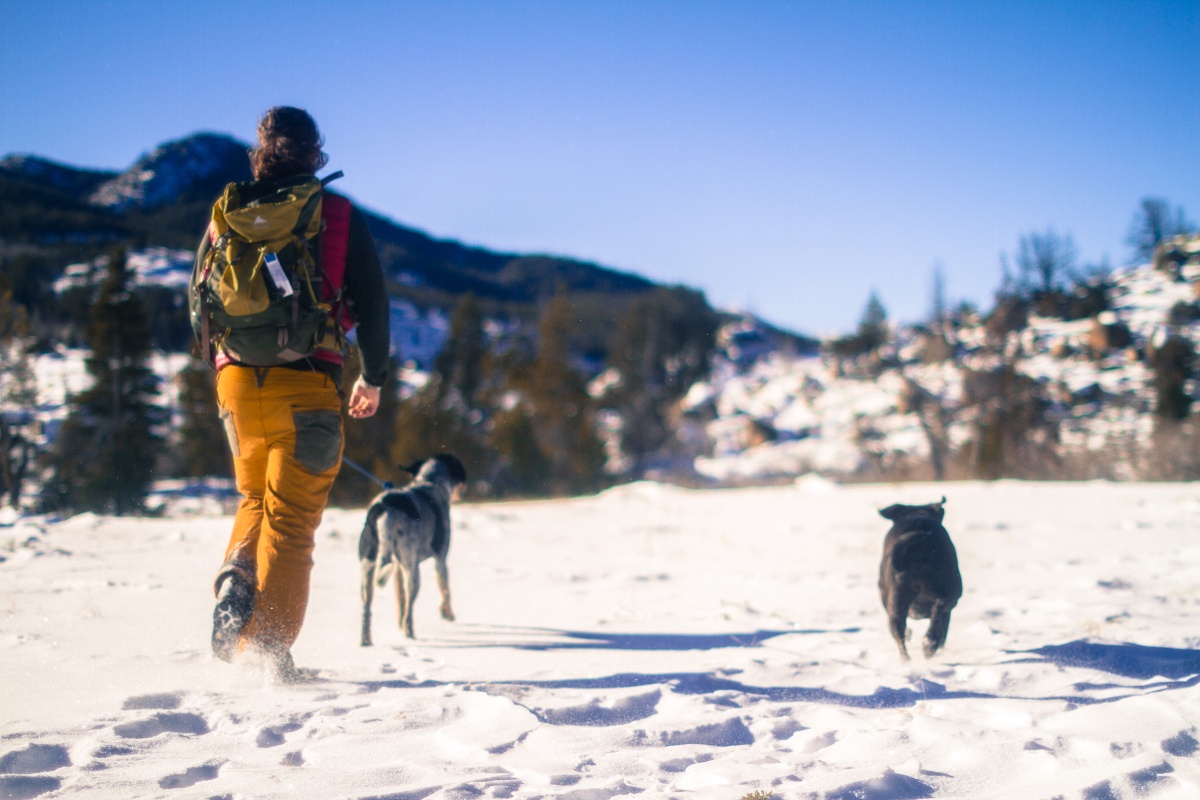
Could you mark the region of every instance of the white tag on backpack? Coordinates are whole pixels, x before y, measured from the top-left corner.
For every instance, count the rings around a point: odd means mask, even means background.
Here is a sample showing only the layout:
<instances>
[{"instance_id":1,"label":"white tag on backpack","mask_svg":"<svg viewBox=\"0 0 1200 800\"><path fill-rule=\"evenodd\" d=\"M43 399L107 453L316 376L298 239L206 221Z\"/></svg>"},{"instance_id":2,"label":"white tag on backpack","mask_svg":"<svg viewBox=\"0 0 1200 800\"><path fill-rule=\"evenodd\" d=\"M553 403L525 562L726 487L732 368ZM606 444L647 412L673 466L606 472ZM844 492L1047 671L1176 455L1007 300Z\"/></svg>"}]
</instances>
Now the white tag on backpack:
<instances>
[{"instance_id":1,"label":"white tag on backpack","mask_svg":"<svg viewBox=\"0 0 1200 800\"><path fill-rule=\"evenodd\" d=\"M275 253L269 251L264 258L264 262L272 281L282 297L287 297L293 294L293 288L284 271Z\"/></svg>"}]
</instances>

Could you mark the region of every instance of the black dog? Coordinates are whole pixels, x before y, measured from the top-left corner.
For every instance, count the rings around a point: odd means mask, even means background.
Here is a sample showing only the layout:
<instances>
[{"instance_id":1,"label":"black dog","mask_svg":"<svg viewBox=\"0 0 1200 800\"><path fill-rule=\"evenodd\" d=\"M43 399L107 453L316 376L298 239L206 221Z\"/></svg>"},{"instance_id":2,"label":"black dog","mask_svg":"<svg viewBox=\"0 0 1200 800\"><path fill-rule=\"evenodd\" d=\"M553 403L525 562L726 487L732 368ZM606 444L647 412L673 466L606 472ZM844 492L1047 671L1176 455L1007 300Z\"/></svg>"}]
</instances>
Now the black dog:
<instances>
[{"instance_id":1,"label":"black dog","mask_svg":"<svg viewBox=\"0 0 1200 800\"><path fill-rule=\"evenodd\" d=\"M888 615L890 631L904 659L909 660L906 645L906 617L931 620L924 642L923 651L927 659L945 644L951 613L963 591L955 548L943 525L945 497L940 502L916 506L896 504L879 511L880 515L894 523L885 538L879 581L881 597Z\"/></svg>"},{"instance_id":2,"label":"black dog","mask_svg":"<svg viewBox=\"0 0 1200 800\"><path fill-rule=\"evenodd\" d=\"M396 572L396 589L400 625L407 638L414 638L412 613L420 585L419 564L427 558L434 558L438 584L442 596L441 617L453 621L446 559L450 544L450 505L467 479L465 469L459 459L452 455L438 455L401 468L414 475L413 481L402 490L388 490L377 496L369 507L359 544L363 608L361 645L371 646L371 607L376 580L381 587L392 572Z\"/></svg>"}]
</instances>

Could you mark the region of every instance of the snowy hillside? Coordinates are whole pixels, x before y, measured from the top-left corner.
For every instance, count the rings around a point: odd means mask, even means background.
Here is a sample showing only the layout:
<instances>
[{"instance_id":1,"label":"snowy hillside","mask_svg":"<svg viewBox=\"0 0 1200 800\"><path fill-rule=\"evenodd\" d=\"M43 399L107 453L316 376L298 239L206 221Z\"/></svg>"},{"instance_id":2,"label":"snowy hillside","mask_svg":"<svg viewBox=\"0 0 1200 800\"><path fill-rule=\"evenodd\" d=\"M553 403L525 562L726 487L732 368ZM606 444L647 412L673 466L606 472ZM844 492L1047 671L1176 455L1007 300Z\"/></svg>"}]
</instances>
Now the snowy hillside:
<instances>
[{"instance_id":1,"label":"snowy hillside","mask_svg":"<svg viewBox=\"0 0 1200 800\"><path fill-rule=\"evenodd\" d=\"M910 400L914 385L935 398L949 419L946 436L951 448L965 448L975 434L976 418L966 404L964 387L967 371L989 369L994 361L981 323L957 328L954 359L934 362L921 357L925 341L919 328L894 327L890 364L870 376L845 371L827 354L799 355L750 316L733 316L720 333L720 346L709 377L693 385L682 402L677 437L691 452L696 473L719 482L762 482L814 472L839 477L854 476L871 467L928 461L930 441ZM1032 316L1022 330L1009 336L1016 370L1037 380L1053 404L1049 412L1062 448L1071 452L1094 452L1146 442L1154 428L1152 374L1143 355L1170 330L1200 346L1200 320L1168 326L1171 309L1195 302L1200 266L1185 266L1178 278L1144 264L1115 274L1109 294L1109 309L1094 318L1069 321ZM393 349L415 368L410 383L421 384L446 339L450 320L438 309L421 310L408 301L392 299L390 316ZM86 384L81 351L62 350L38 358L37 374L44 376L42 416L48 421L62 417L61 401L68 381L74 392ZM185 289L193 260L190 251L149 248L129 255L135 285ZM70 266L54 288L60 292L94 283L102 273L103 260ZM1091 344L1098 331L1126 329L1129 342L1097 354ZM159 372L168 382L184 362L162 358L175 371ZM1193 397L1200 395L1194 380L1187 386Z\"/></svg>"},{"instance_id":2,"label":"snowy hillside","mask_svg":"<svg viewBox=\"0 0 1200 800\"><path fill-rule=\"evenodd\" d=\"M182 194L194 191L198 186L217 186L226 183L229 172L236 170L240 172L242 181L249 178L249 168L246 162L246 147L229 136L215 134L196 134L182 140L165 143L141 158L130 169L99 185L88 199L92 204L122 210L133 206L149 209L177 202Z\"/></svg>"},{"instance_id":3,"label":"snowy hillside","mask_svg":"<svg viewBox=\"0 0 1200 800\"><path fill-rule=\"evenodd\" d=\"M968 412L954 416L964 405L964 370L990 368L994 356L983 347L986 336L980 323L957 330L954 359L932 362L920 358L924 341L918 331L903 326L893 330L892 363L871 376L843 374L829 355L800 358L773 352L746 364L744 359L719 356L710 379L693 386L682 407L704 430L710 449L695 460L697 472L718 480L757 480L814 471L847 475L861 471L869 462L886 465L903 459L928 460L929 440L907 398L914 384L933 396L952 418L947 435L952 446L961 447L971 438L974 419ZM1169 326L1169 312L1178 304L1194 304L1200 284L1200 266L1185 266L1178 278L1145 264L1116 273L1109 296L1110 309L1094 319L1071 321L1035 317L1009 343L1016 369L1040 382L1054 401L1053 414L1064 447L1099 451L1116 442L1145 442L1153 428L1151 375L1143 354L1171 330L1200 347L1200 320ZM1130 338L1129 344L1097 354L1091 344L1098 331L1125 328ZM1200 393L1194 380L1187 387L1195 399Z\"/></svg>"},{"instance_id":4,"label":"snowy hillside","mask_svg":"<svg viewBox=\"0 0 1200 800\"><path fill-rule=\"evenodd\" d=\"M97 517L7 519L0 529L0 797L310 798L554 798L604 800L622 795L735 800L756 789L784 800L901 800L905 798L1179 800L1200 796L1200 489L1197 485L965 483L840 487L809 477L796 486L698 492L642 482L579 500L458 506L449 567L458 623L440 620L432 579L416 604L416 641L401 638L390 591L376 593L375 647L360 648L357 542L363 509L331 509L318 531L312 602L294 657L320 674L308 685L273 686L250 664L228 666L209 655L211 584L230 526L230 518L140 519ZM927 502L943 495L967 590L952 620L946 649L933 660L902 664L888 635L875 584L885 522L875 510L893 502Z\"/></svg>"},{"instance_id":5,"label":"snowy hillside","mask_svg":"<svg viewBox=\"0 0 1200 800\"><path fill-rule=\"evenodd\" d=\"M412 361L421 368L429 369L441 348L449 328L449 318L439 309L422 310L406 300L391 299L391 332L393 353L402 353L405 361ZM158 286L185 293L189 282L195 256L193 251L153 247L130 252L127 257L127 265L131 275L131 284L136 287ZM52 284L53 291L60 294L68 290L96 286L103 276L108 257L100 257L92 261L67 266L62 276Z\"/></svg>"}]
</instances>

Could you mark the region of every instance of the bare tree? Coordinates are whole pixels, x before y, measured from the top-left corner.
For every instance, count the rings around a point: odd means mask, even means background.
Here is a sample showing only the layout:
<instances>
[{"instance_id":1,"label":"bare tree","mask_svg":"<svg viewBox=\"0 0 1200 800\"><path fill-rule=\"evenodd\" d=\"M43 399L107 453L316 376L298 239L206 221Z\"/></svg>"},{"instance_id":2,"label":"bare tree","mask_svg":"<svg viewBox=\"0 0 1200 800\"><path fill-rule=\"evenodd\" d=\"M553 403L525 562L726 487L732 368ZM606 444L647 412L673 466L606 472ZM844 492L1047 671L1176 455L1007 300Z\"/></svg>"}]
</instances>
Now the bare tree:
<instances>
[{"instance_id":1,"label":"bare tree","mask_svg":"<svg viewBox=\"0 0 1200 800\"><path fill-rule=\"evenodd\" d=\"M1134 263L1144 263L1153 258L1157 246L1162 242L1177 236L1195 232L1195 224L1186 219L1183 207L1177 207L1173 213L1168 202L1160 198L1148 197L1142 199L1139 208L1135 213L1125 241L1132 249Z\"/></svg>"},{"instance_id":2,"label":"bare tree","mask_svg":"<svg viewBox=\"0 0 1200 800\"><path fill-rule=\"evenodd\" d=\"M1022 291L1047 295L1064 289L1069 280L1073 280L1077 270L1078 250L1072 237L1068 234L1060 235L1050 228L1043 232L1034 232L1020 237L1016 260L1018 285Z\"/></svg>"},{"instance_id":3,"label":"bare tree","mask_svg":"<svg viewBox=\"0 0 1200 800\"><path fill-rule=\"evenodd\" d=\"M903 375L904 383L903 397L906 407L916 414L930 450L930 464L936 481L945 480L947 463L951 454L951 446L949 431L953 418L953 413L943 398L921 385L910 375Z\"/></svg>"}]
</instances>

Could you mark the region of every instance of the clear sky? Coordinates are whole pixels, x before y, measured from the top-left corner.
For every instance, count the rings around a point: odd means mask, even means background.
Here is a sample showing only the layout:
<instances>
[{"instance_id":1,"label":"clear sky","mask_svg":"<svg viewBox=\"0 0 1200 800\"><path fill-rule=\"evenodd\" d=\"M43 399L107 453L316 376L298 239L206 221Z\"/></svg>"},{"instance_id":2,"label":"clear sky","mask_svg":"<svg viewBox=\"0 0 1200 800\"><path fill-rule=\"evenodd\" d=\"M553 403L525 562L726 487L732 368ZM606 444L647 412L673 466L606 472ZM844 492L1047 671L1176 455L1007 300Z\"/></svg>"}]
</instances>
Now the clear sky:
<instances>
[{"instance_id":1,"label":"clear sky","mask_svg":"<svg viewBox=\"0 0 1200 800\"><path fill-rule=\"evenodd\" d=\"M820 334L852 328L873 288L895 319L915 320L927 312L935 264L945 273L947 296L988 304L999 279L999 253L1015 251L1020 235L1049 228L1073 236L1085 261L1127 262L1125 235L1140 198L1157 195L1200 219L1200 0L920 2L730 0L353 2L0 0L0 153L31 153L82 166L123 169L159 143L205 129L252 140L257 116L272 104L302 105L313 113L326 136L331 168L346 171L338 188L367 207L435 235L502 250L566 255L703 289L717 306L746 308L789 328Z\"/></svg>"}]
</instances>

